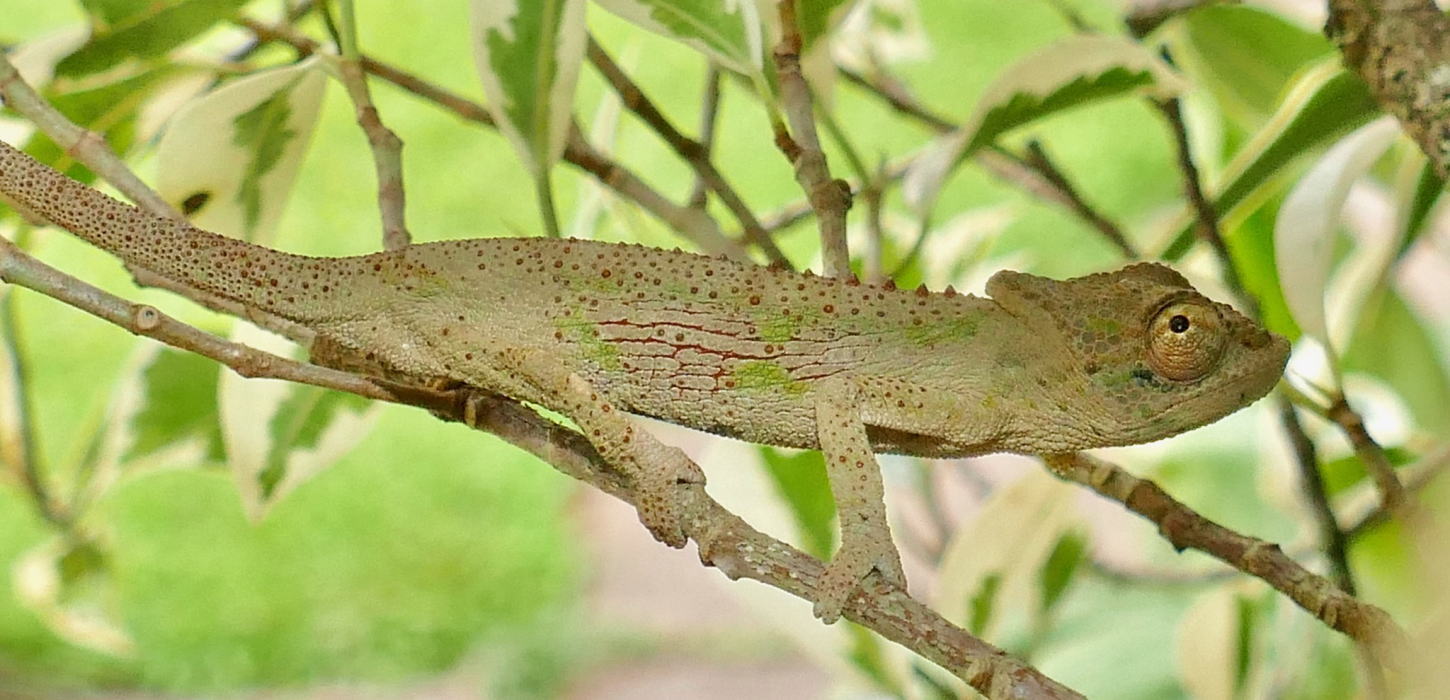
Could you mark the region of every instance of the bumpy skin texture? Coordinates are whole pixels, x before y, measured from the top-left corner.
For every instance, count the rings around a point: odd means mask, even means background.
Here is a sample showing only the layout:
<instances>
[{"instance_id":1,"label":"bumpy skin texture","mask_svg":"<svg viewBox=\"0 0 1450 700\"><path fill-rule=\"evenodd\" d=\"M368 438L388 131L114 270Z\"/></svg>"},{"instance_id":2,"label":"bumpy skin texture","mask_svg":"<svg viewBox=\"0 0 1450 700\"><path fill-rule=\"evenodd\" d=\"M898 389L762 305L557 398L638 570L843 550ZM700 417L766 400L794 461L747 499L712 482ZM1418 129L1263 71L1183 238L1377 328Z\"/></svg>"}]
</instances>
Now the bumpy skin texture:
<instances>
[{"instance_id":1,"label":"bumpy skin texture","mask_svg":"<svg viewBox=\"0 0 1450 700\"><path fill-rule=\"evenodd\" d=\"M577 422L607 459L635 478L643 494L641 518L656 536L673 545L684 541L669 489L701 478L684 456L631 427L620 410L760 443L824 450L841 516L842 547L826 574L816 613L831 621L861 578L874 569L899 580L900 563L890 539L873 452L893 451L935 458L1003 451L1048 454L1161 439L1216 420L1260 398L1275 384L1287 358L1288 344L1227 307L1202 297L1174 270L1150 263L1061 282L1004 270L987 283L989 298L875 286L642 247L569 240L483 239L424 244L361 257L318 259L269 250L149 215L96 193L0 143L0 192L132 264L312 327L326 343L418 380L456 382L556 408Z\"/></svg>"}]
</instances>

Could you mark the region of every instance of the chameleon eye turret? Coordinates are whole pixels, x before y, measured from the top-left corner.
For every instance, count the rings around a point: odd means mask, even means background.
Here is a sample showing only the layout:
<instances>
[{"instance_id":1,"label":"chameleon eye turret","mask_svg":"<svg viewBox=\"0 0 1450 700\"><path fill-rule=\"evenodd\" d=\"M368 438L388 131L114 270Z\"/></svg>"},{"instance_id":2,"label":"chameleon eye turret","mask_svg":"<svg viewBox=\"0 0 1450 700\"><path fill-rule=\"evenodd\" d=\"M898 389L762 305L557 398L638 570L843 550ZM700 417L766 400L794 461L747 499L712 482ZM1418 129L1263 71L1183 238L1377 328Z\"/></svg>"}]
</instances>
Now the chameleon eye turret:
<instances>
[{"instance_id":1,"label":"chameleon eye turret","mask_svg":"<svg viewBox=\"0 0 1450 700\"><path fill-rule=\"evenodd\" d=\"M1222 358L1230 333L1221 315L1211 303L1197 300L1171 302L1159 310L1149 322L1146 353L1147 364L1155 373L1169 380L1185 382L1198 380L1213 371Z\"/></svg>"}]
</instances>

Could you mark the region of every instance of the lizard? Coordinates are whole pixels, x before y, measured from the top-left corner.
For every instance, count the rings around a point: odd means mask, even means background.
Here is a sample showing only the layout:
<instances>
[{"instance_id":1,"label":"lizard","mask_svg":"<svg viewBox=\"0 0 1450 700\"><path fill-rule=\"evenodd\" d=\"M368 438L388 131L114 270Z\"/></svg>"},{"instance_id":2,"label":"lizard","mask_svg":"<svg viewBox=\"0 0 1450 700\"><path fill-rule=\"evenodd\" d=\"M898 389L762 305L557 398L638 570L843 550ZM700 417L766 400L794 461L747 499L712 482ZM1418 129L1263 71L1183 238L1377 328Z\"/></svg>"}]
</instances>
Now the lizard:
<instances>
[{"instance_id":1,"label":"lizard","mask_svg":"<svg viewBox=\"0 0 1450 700\"><path fill-rule=\"evenodd\" d=\"M498 393L557 411L575 423L603 457L635 483L641 521L657 539L679 548L686 541L675 489L702 483L704 477L684 453L637 429L625 414L641 415L755 443L822 450L838 512L840 544L819 581L815 615L832 623L863 579L874 572L904 587L900 558L889 533L877 452L946 458L1001 452L1046 455L1159 440L1217 420L1263 397L1278 381L1290 353L1287 341L1224 304L1210 300L1170 267L1151 262L1060 281L1005 269L990 277L983 296L817 276L677 251L573 239L485 238L431 242L355 257L317 258L286 253L202 230L111 199L0 142L0 194L135 266L309 328L318 341L399 373Z\"/></svg>"}]
</instances>

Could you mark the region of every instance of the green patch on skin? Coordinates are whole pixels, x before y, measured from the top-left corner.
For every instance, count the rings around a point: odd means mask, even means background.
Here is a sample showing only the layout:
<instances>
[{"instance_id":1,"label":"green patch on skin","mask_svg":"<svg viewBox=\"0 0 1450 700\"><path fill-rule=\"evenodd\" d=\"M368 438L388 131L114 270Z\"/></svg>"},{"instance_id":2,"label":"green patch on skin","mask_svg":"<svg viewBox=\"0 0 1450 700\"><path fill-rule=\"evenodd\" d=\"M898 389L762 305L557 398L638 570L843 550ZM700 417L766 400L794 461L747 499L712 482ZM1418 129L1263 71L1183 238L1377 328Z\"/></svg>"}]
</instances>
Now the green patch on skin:
<instances>
[{"instance_id":1,"label":"green patch on skin","mask_svg":"<svg viewBox=\"0 0 1450 700\"><path fill-rule=\"evenodd\" d=\"M785 368L773 362L764 360L745 361L735 367L732 373L737 388L749 389L779 390L792 395L799 395L807 390L807 385L803 382L792 379Z\"/></svg>"},{"instance_id":2,"label":"green patch on skin","mask_svg":"<svg viewBox=\"0 0 1450 700\"><path fill-rule=\"evenodd\" d=\"M905 337L912 343L925 346L952 340L966 340L975 337L986 315L978 310L960 316L925 325L905 327L903 331Z\"/></svg>"},{"instance_id":3,"label":"green patch on skin","mask_svg":"<svg viewBox=\"0 0 1450 700\"><path fill-rule=\"evenodd\" d=\"M580 347L582 358L595 364L602 369L610 371L621 371L623 367L618 348L600 339L596 333L596 324L582 318L580 311L576 309L570 316L553 319L553 325L563 333L566 339Z\"/></svg>"},{"instance_id":4,"label":"green patch on skin","mask_svg":"<svg viewBox=\"0 0 1450 700\"><path fill-rule=\"evenodd\" d=\"M421 264L406 272L398 266L384 264L377 274L379 279L388 286L400 289L406 289L410 295L425 297L438 296L452 290L453 280L437 271Z\"/></svg>"},{"instance_id":5,"label":"green patch on skin","mask_svg":"<svg viewBox=\"0 0 1450 700\"><path fill-rule=\"evenodd\" d=\"M994 409L998 403L998 397L994 394L986 394L981 400L980 404L983 409L990 410Z\"/></svg>"},{"instance_id":6,"label":"green patch on skin","mask_svg":"<svg viewBox=\"0 0 1450 700\"><path fill-rule=\"evenodd\" d=\"M1121 333L1121 325L1118 321L1107 318L1094 317L1088 319L1086 323L1087 329L1100 336L1113 336Z\"/></svg>"},{"instance_id":7,"label":"green patch on skin","mask_svg":"<svg viewBox=\"0 0 1450 700\"><path fill-rule=\"evenodd\" d=\"M1124 386L1134 380L1134 373L1133 368L1126 368L1116 371L1102 371L1094 375L1094 380L1101 386L1110 389L1115 389Z\"/></svg>"},{"instance_id":8,"label":"green patch on skin","mask_svg":"<svg viewBox=\"0 0 1450 700\"><path fill-rule=\"evenodd\" d=\"M768 342L786 342L794 339L800 328L800 323L796 318L782 314L777 314L757 321L761 339Z\"/></svg>"}]
</instances>

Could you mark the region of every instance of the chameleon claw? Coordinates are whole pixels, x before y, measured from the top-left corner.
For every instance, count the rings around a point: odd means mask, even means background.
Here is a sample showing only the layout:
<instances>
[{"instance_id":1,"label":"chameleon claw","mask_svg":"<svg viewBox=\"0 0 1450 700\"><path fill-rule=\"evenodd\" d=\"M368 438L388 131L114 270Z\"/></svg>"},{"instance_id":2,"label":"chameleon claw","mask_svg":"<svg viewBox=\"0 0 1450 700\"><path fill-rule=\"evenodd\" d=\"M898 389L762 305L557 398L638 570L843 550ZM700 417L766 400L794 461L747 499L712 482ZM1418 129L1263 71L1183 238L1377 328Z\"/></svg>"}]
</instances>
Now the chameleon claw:
<instances>
[{"instance_id":1,"label":"chameleon claw","mask_svg":"<svg viewBox=\"0 0 1450 700\"><path fill-rule=\"evenodd\" d=\"M813 606L813 614L827 624L832 624L839 618L845 605L856 592L864 579L874 571L888 582L902 589L906 590L906 581L901 567L899 554L890 539L872 538L863 531L859 537L843 537L843 545L826 568L817 587L818 597Z\"/></svg>"}]
</instances>

